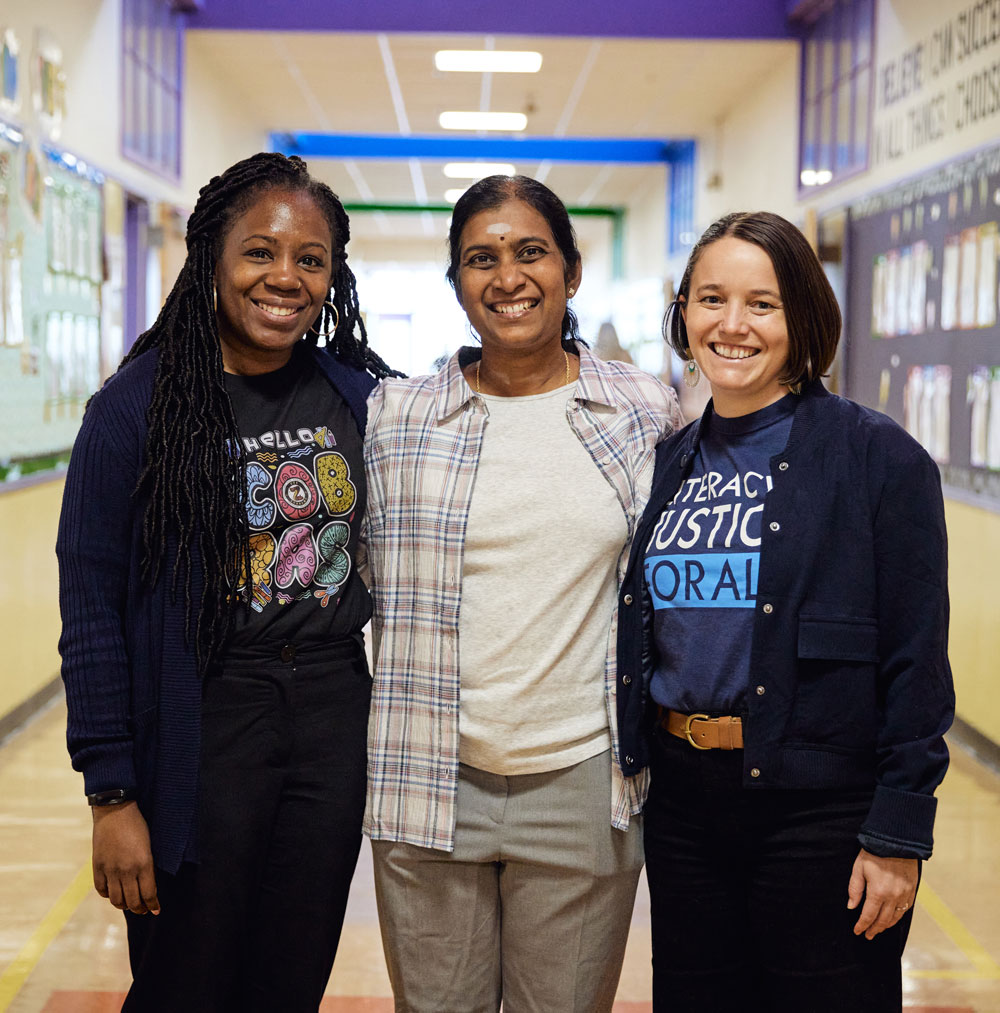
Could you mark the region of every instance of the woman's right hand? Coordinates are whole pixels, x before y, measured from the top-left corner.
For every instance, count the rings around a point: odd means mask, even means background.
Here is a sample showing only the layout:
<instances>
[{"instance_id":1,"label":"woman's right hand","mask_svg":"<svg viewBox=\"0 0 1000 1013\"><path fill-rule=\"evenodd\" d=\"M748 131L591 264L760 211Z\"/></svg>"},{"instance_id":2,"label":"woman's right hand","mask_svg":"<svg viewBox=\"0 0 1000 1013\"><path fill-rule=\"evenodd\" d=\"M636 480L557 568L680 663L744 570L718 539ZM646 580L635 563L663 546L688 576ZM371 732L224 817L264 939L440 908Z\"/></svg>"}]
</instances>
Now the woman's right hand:
<instances>
[{"instance_id":1,"label":"woman's right hand","mask_svg":"<svg viewBox=\"0 0 1000 1013\"><path fill-rule=\"evenodd\" d=\"M159 914L160 909L157 892L148 826L135 802L130 801L118 805L93 807L93 871L95 888L102 897L108 898L113 906L121 910L127 909L136 914Z\"/></svg>"}]
</instances>

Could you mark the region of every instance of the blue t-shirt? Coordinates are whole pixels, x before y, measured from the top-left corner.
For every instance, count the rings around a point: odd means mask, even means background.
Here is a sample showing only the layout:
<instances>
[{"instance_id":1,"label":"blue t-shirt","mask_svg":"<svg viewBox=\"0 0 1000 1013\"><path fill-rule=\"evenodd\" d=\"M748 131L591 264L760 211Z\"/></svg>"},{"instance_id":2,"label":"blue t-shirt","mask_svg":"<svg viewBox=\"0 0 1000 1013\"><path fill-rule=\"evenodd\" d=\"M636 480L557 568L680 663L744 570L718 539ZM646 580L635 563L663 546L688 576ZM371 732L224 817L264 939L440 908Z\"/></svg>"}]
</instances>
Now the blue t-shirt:
<instances>
[{"instance_id":1,"label":"blue t-shirt","mask_svg":"<svg viewBox=\"0 0 1000 1013\"><path fill-rule=\"evenodd\" d=\"M651 696L657 704L685 713L740 714L744 708L749 675L749 660L759 568L762 518L765 497L772 485L769 463L787 444L797 397L790 394L759 411L737 418L723 418L713 413L698 448L690 475L661 515L645 551L644 573L653 606L653 632L657 655L651 685Z\"/></svg>"}]
</instances>

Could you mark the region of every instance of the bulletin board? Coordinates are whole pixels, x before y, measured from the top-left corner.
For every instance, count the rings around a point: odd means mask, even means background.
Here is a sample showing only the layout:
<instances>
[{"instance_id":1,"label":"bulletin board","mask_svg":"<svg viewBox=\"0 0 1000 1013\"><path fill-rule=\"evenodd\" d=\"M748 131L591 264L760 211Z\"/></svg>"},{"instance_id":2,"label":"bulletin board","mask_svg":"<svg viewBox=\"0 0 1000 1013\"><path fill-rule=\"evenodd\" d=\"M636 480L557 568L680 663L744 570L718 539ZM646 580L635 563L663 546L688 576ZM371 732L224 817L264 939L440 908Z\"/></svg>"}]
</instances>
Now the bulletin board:
<instances>
[{"instance_id":1,"label":"bulletin board","mask_svg":"<svg viewBox=\"0 0 1000 1013\"><path fill-rule=\"evenodd\" d=\"M849 287L847 366L847 395L886 413L904 426L927 450L940 466L946 493L988 509L1000 511L1000 327L998 309L998 262L1000 247L1000 148L984 151L864 199L850 208L848 229Z\"/></svg>"},{"instance_id":2,"label":"bulletin board","mask_svg":"<svg viewBox=\"0 0 1000 1013\"><path fill-rule=\"evenodd\" d=\"M0 490L29 475L65 466L87 400L102 382L102 290L104 275L102 181L91 172L80 171L75 159L46 146L36 146L20 132L4 125L0 135L0 339Z\"/></svg>"}]
</instances>

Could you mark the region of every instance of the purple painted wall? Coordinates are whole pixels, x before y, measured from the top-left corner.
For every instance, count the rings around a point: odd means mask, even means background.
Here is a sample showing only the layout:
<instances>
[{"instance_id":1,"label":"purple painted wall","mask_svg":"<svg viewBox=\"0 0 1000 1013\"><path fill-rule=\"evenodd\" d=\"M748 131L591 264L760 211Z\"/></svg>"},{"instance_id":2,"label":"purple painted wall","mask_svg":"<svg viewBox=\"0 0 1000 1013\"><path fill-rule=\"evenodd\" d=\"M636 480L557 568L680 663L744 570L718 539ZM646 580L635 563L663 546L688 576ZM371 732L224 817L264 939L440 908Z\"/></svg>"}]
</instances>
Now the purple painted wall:
<instances>
[{"instance_id":1,"label":"purple painted wall","mask_svg":"<svg viewBox=\"0 0 1000 1013\"><path fill-rule=\"evenodd\" d=\"M203 0L203 11L189 16L187 24L194 29L456 33L714 39L768 39L793 37L788 24L789 0L622 0L616 4L601 0L537 0L533 4L510 0L505 4L471 4L466 0L435 0L421 4L413 0Z\"/></svg>"}]
</instances>

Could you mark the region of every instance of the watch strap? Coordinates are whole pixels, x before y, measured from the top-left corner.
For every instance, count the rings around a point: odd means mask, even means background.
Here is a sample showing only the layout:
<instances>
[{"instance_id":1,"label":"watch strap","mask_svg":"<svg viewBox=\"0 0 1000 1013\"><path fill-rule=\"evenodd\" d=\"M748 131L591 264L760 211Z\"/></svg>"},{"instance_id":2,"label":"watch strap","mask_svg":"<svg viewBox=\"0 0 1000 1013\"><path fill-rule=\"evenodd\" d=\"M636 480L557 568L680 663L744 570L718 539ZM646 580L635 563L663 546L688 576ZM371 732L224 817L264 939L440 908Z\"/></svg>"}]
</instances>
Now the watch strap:
<instances>
[{"instance_id":1,"label":"watch strap","mask_svg":"<svg viewBox=\"0 0 1000 1013\"><path fill-rule=\"evenodd\" d=\"M136 794L134 789L117 788L98 792L87 795L88 805L100 807L116 805L129 801L135 800Z\"/></svg>"}]
</instances>

